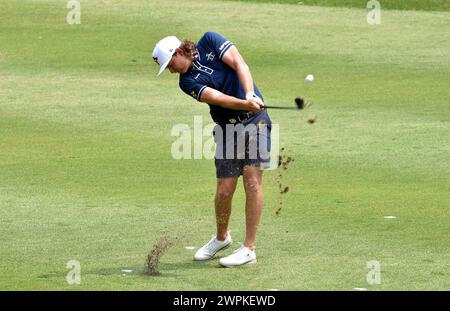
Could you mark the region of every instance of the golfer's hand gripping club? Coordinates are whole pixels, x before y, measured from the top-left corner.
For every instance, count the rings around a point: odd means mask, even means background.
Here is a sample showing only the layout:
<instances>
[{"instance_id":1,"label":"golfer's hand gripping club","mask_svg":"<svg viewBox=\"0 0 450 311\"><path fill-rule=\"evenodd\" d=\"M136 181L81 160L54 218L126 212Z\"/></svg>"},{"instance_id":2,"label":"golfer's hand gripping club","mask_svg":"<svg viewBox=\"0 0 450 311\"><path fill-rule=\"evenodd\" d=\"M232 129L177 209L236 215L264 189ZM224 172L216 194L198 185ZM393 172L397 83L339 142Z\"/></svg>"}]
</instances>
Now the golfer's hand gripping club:
<instances>
[{"instance_id":1,"label":"golfer's hand gripping club","mask_svg":"<svg viewBox=\"0 0 450 311\"><path fill-rule=\"evenodd\" d=\"M259 105L259 109L257 109L256 109L257 107L255 105L251 104L251 106L255 108L256 110L250 110L253 111L259 111L263 110L265 105L261 98L258 96L253 92L248 92L246 95L246 100L248 101L255 102Z\"/></svg>"}]
</instances>

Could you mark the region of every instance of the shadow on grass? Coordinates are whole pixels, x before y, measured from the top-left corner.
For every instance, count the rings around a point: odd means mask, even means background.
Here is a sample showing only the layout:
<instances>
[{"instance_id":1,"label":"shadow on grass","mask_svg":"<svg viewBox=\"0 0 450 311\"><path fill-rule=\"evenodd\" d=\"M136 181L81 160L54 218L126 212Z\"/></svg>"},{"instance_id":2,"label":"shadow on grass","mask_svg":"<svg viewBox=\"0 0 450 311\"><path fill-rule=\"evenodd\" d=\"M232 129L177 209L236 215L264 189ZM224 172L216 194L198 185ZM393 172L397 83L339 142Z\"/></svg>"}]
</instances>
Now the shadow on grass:
<instances>
[{"instance_id":1,"label":"shadow on grass","mask_svg":"<svg viewBox=\"0 0 450 311\"><path fill-rule=\"evenodd\" d=\"M144 265L140 266L118 267L113 267L85 270L81 269L81 275L116 276L127 276L152 277L163 278L178 277L178 271L197 270L205 270L205 272L210 269L225 269L218 264L218 257L213 260L205 261L199 261L187 260L179 262L164 263L163 261L158 268L159 274L154 276L150 276L144 273ZM68 272L48 272L50 273L38 275L37 278L42 279L61 278L65 278Z\"/></svg>"},{"instance_id":2,"label":"shadow on grass","mask_svg":"<svg viewBox=\"0 0 450 311\"><path fill-rule=\"evenodd\" d=\"M177 271L196 270L218 269L222 267L220 267L217 261L200 262L198 261L189 260L185 261L166 263L163 262L159 264L158 270L160 273L153 277L172 277L177 275ZM109 276L114 275L137 276L149 276L145 274L143 264L142 266L124 267L117 267L105 268L89 270L82 271L82 274L91 275ZM125 272L121 270L132 270L132 272Z\"/></svg>"},{"instance_id":3,"label":"shadow on grass","mask_svg":"<svg viewBox=\"0 0 450 311\"><path fill-rule=\"evenodd\" d=\"M159 267L160 271L170 271L187 270L210 269L221 268L217 261L216 260L204 261L196 261L190 260L192 261L186 261L174 263L161 263Z\"/></svg>"}]
</instances>

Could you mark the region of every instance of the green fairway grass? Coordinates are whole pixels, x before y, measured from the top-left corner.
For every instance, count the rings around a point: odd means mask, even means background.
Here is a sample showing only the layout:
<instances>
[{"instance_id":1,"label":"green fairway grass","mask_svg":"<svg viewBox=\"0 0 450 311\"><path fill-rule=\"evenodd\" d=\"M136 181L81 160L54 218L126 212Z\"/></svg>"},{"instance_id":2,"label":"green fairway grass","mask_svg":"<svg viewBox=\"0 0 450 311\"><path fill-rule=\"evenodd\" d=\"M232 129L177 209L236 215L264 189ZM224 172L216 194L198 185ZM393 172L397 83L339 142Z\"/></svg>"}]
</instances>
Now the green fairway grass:
<instances>
[{"instance_id":1,"label":"green fairway grass","mask_svg":"<svg viewBox=\"0 0 450 311\"><path fill-rule=\"evenodd\" d=\"M67 7L64 1L3 0L0 4L0 290L350 290L358 287L370 290L450 290L450 105L450 39L450 14L445 2L440 12L383 10L381 26L367 25L365 9L228 1L143 1L81 1L81 25L66 24ZM156 79L157 66L150 57L155 43L167 34L197 40L206 31L218 31L235 43L245 58L268 105L293 105L293 97L303 95L314 104L305 111L269 111L273 122L280 125L280 144L295 161L283 172L282 183L291 189L283 196L280 216L275 214L280 205L278 170L264 172L265 208L257 241L258 264L232 269L219 268L217 259L206 262L192 262L194 251L184 247L201 247L214 233L213 202L216 182L214 160L176 160L171 157L172 126L183 123L192 127L194 115L202 116L204 125L211 123L207 106L187 97L178 87L178 77L167 72ZM228 255L245 236L244 197L241 180L234 199L230 229L236 245L219 255ZM159 276L151 277L143 274L146 255L161 236L167 236L174 244L161 259ZM66 279L70 259L81 263L81 285L68 285ZM375 260L381 264L381 285L367 284L368 261ZM305 75L314 73L315 83L306 86ZM317 123L309 124L305 120L316 115Z\"/></svg>"},{"instance_id":2,"label":"green fairway grass","mask_svg":"<svg viewBox=\"0 0 450 311\"><path fill-rule=\"evenodd\" d=\"M450 1L446 0L377 0L382 9L411 10L438 11L450 11ZM301 0L303 1L295 0L237 0L239 1L267 3L282 3L298 5L311 5L335 7L353 7L362 9L366 7L369 0Z\"/></svg>"}]
</instances>

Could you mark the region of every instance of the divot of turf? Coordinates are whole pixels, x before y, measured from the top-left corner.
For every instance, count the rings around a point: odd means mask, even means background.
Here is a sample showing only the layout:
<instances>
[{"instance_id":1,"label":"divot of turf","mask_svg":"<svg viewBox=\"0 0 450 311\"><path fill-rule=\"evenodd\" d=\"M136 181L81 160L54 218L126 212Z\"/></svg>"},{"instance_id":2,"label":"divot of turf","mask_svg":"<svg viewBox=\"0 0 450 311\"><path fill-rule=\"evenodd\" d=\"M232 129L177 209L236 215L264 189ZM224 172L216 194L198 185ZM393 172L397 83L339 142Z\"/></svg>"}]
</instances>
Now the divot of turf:
<instances>
[{"instance_id":1,"label":"divot of turf","mask_svg":"<svg viewBox=\"0 0 450 311\"><path fill-rule=\"evenodd\" d=\"M161 258L173 244L169 239L168 237L164 236L157 241L157 242L150 251L147 257L147 260L145 264L145 274L152 276L156 276L161 274L158 270L158 266Z\"/></svg>"}]
</instances>

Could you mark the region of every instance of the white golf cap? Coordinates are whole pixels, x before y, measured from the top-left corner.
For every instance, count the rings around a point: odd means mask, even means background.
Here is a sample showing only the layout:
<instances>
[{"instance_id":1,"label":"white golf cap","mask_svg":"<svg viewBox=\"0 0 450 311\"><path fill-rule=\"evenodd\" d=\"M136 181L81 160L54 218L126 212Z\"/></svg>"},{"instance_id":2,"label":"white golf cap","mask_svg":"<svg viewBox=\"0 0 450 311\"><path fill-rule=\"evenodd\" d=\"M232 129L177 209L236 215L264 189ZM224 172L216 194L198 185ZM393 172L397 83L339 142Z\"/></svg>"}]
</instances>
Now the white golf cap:
<instances>
[{"instance_id":1,"label":"white golf cap","mask_svg":"<svg viewBox=\"0 0 450 311\"><path fill-rule=\"evenodd\" d=\"M167 66L176 50L181 44L181 41L177 37L173 36L169 36L160 40L156 45L153 51L152 56L155 62L159 64L160 69L158 73L158 77L162 73Z\"/></svg>"}]
</instances>

